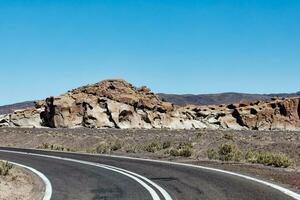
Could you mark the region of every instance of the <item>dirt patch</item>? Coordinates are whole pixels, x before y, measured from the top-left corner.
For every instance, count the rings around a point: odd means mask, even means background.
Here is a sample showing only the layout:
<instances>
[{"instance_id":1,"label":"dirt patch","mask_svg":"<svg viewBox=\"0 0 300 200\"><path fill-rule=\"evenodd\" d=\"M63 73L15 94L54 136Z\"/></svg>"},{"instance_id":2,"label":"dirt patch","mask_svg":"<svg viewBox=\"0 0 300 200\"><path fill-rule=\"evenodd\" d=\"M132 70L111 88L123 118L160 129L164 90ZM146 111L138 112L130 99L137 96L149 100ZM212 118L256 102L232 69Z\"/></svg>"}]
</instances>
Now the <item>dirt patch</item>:
<instances>
[{"instance_id":1,"label":"dirt patch","mask_svg":"<svg viewBox=\"0 0 300 200\"><path fill-rule=\"evenodd\" d=\"M0 200L39 200L43 199L44 191L44 185L42 181L38 176L27 170L16 166L12 166L14 167L12 168L7 176L0 176Z\"/></svg>"}]
</instances>

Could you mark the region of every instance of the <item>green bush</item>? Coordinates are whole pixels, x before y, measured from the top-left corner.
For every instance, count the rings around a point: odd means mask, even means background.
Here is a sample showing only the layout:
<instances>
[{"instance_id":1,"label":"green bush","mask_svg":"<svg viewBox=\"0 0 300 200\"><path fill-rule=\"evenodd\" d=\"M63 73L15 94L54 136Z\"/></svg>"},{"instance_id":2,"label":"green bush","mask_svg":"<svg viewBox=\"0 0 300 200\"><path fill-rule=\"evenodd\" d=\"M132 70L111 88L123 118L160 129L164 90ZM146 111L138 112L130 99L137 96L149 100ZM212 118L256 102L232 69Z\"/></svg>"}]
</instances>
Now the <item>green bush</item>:
<instances>
[{"instance_id":1,"label":"green bush","mask_svg":"<svg viewBox=\"0 0 300 200\"><path fill-rule=\"evenodd\" d=\"M286 155L282 153L278 153L274 155L273 156L273 161L272 165L276 167L283 167L285 168L295 165L296 162L292 159L290 158Z\"/></svg>"},{"instance_id":2,"label":"green bush","mask_svg":"<svg viewBox=\"0 0 300 200\"><path fill-rule=\"evenodd\" d=\"M258 158L259 154L258 152L250 150L251 151L248 151L245 155L245 160L250 163L257 163Z\"/></svg>"},{"instance_id":3,"label":"green bush","mask_svg":"<svg viewBox=\"0 0 300 200\"><path fill-rule=\"evenodd\" d=\"M190 157L192 154L192 149L188 147L189 148L183 148L179 150L179 156L184 157Z\"/></svg>"},{"instance_id":4,"label":"green bush","mask_svg":"<svg viewBox=\"0 0 300 200\"><path fill-rule=\"evenodd\" d=\"M154 152L161 150L161 148L159 144L155 142L153 142L151 143L146 146L145 147L145 151L152 153L156 153Z\"/></svg>"},{"instance_id":5,"label":"green bush","mask_svg":"<svg viewBox=\"0 0 300 200\"><path fill-rule=\"evenodd\" d=\"M245 158L248 162L255 163L257 163L269 166L279 167L283 167L286 168L294 165L295 163L295 161L286 155L282 153L263 152L262 152L248 151Z\"/></svg>"},{"instance_id":6,"label":"green bush","mask_svg":"<svg viewBox=\"0 0 300 200\"><path fill-rule=\"evenodd\" d=\"M207 154L208 158L212 160L231 161L240 161L244 159L246 162L251 163L256 163L265 165L270 166L278 167L282 167L286 168L295 165L295 161L286 155L282 153L264 152L255 151L251 150L246 153L243 158L243 154L236 145L232 144L224 144L219 147L218 152L213 149L208 149Z\"/></svg>"},{"instance_id":7,"label":"green bush","mask_svg":"<svg viewBox=\"0 0 300 200\"><path fill-rule=\"evenodd\" d=\"M12 168L13 168L13 165L11 164L6 161L7 162L1 161L0 162L0 176L7 176Z\"/></svg>"},{"instance_id":8,"label":"green bush","mask_svg":"<svg viewBox=\"0 0 300 200\"><path fill-rule=\"evenodd\" d=\"M176 149L171 149L169 152L170 155L176 157L180 156L183 157L190 157L192 154L192 149L193 147L191 143L180 143Z\"/></svg>"},{"instance_id":9,"label":"green bush","mask_svg":"<svg viewBox=\"0 0 300 200\"><path fill-rule=\"evenodd\" d=\"M218 152L213 149L208 149L207 151L207 155L210 160L218 160L219 158Z\"/></svg>"},{"instance_id":10,"label":"green bush","mask_svg":"<svg viewBox=\"0 0 300 200\"><path fill-rule=\"evenodd\" d=\"M87 154L88 153L92 153L105 154L113 152L111 151L116 151L122 148L122 145L120 141L118 140L115 141L110 143L104 141L98 144L95 148L92 148L86 149Z\"/></svg>"},{"instance_id":11,"label":"green bush","mask_svg":"<svg viewBox=\"0 0 300 200\"><path fill-rule=\"evenodd\" d=\"M180 157L178 156L183 157L190 157L192 154L192 150L188 148L183 148L185 149L178 149L180 150L176 149L171 149L169 152L170 155L176 157Z\"/></svg>"},{"instance_id":12,"label":"green bush","mask_svg":"<svg viewBox=\"0 0 300 200\"><path fill-rule=\"evenodd\" d=\"M178 149L188 148L192 149L193 147L192 143L188 142L181 142L180 144L179 142Z\"/></svg>"},{"instance_id":13,"label":"green bush","mask_svg":"<svg viewBox=\"0 0 300 200\"><path fill-rule=\"evenodd\" d=\"M240 151L236 145L232 144L224 144L219 147L218 155L219 153L219 159L222 161L241 161L243 156L242 152Z\"/></svg>"}]
</instances>

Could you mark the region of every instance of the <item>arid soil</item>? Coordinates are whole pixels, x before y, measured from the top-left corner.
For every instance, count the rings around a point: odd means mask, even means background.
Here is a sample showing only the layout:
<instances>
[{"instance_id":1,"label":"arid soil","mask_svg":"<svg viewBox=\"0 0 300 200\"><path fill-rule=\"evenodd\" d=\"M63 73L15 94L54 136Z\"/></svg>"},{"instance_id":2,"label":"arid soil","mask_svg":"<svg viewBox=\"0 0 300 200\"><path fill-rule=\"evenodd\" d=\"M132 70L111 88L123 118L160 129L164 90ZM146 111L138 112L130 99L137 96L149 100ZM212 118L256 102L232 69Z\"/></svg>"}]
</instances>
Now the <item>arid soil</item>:
<instances>
[{"instance_id":1,"label":"arid soil","mask_svg":"<svg viewBox=\"0 0 300 200\"><path fill-rule=\"evenodd\" d=\"M42 149L90 153L102 153L147 158L170 160L180 162L185 162L229 170L251 175L273 182L279 183L294 189L300 190L300 132L266 131L222 131L218 130L214 131L208 130L144 130L94 129L32 129L0 128L0 146L27 148L38 148ZM296 161L296 165L289 168L277 168L254 164L248 164L243 162L235 163L229 163L217 161L210 161L207 157L207 149L216 149L223 144L236 144L244 153L250 150L257 150L284 153ZM169 154L169 150L183 143L188 143L192 145L190 157L174 157Z\"/></svg>"},{"instance_id":2,"label":"arid soil","mask_svg":"<svg viewBox=\"0 0 300 200\"><path fill-rule=\"evenodd\" d=\"M161 144L165 142L169 142L171 146L175 146L180 143L191 143L193 147L191 159L198 160L202 160L207 158L207 149L217 149L221 145L227 143L236 144L239 148L245 152L248 150L259 150L284 153L296 160L298 166L300 166L300 132L274 131L233 131L211 130L159 130L155 129L149 130L130 129L126 130L114 129L89 129L85 128L73 129L32 129L10 128L0 128L0 145L13 147L40 148L46 143L50 145L61 146L72 151L87 152L91 151L100 144L105 144L112 145L116 143L120 143L121 148L111 153L119 154L126 153L138 154L157 157L166 157L165 152L166 149L162 149L154 153L150 153L144 150L149 144L154 143Z\"/></svg>"},{"instance_id":3,"label":"arid soil","mask_svg":"<svg viewBox=\"0 0 300 200\"><path fill-rule=\"evenodd\" d=\"M44 187L43 183L40 179L39 177L25 169L19 167L13 166L13 167L10 171L10 173L6 176L0 176L0 200L39 200L43 199L44 191Z\"/></svg>"}]
</instances>

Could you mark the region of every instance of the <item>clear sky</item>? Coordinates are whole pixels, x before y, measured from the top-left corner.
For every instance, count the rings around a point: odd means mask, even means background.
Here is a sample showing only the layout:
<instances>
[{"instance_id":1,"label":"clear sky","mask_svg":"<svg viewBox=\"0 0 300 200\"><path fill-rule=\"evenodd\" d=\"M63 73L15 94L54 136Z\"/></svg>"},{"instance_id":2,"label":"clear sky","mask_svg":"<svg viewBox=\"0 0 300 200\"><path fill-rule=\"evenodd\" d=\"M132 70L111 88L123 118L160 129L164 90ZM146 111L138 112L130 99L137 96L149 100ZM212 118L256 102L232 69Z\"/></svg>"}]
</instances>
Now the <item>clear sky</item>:
<instances>
[{"instance_id":1,"label":"clear sky","mask_svg":"<svg viewBox=\"0 0 300 200\"><path fill-rule=\"evenodd\" d=\"M39 0L0 0L0 101L0 105L27 100L44 98L51 95L58 95L72 88L110 78L123 78L138 86L147 84L154 92L177 93L214 93L231 91L253 93L295 92L300 90L300 0L156 0L54 0L49 1Z\"/></svg>"}]
</instances>

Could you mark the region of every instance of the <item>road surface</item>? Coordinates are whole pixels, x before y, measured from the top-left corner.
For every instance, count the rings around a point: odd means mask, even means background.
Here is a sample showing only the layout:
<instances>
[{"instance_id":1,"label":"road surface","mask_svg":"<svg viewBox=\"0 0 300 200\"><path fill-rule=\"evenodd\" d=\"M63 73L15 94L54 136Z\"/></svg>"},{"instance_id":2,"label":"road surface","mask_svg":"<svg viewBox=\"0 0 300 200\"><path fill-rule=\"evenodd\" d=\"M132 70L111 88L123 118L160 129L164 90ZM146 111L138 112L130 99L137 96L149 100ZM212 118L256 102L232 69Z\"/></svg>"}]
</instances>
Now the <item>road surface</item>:
<instances>
[{"instance_id":1,"label":"road surface","mask_svg":"<svg viewBox=\"0 0 300 200\"><path fill-rule=\"evenodd\" d=\"M186 166L182 166L165 163L160 163L143 160L134 160L125 158L113 157L98 155L91 155L23 149L5 148L0 148L0 159L7 160L29 166L43 173L51 182L53 191L51 199L56 200L104 200L109 199L144 200L159 199L164 200L169 198L173 200L278 200L286 200L295 199L275 189L265 185L239 177L220 172ZM27 152L21 154L16 152ZM68 158L67 160L58 158Z\"/></svg>"}]
</instances>

